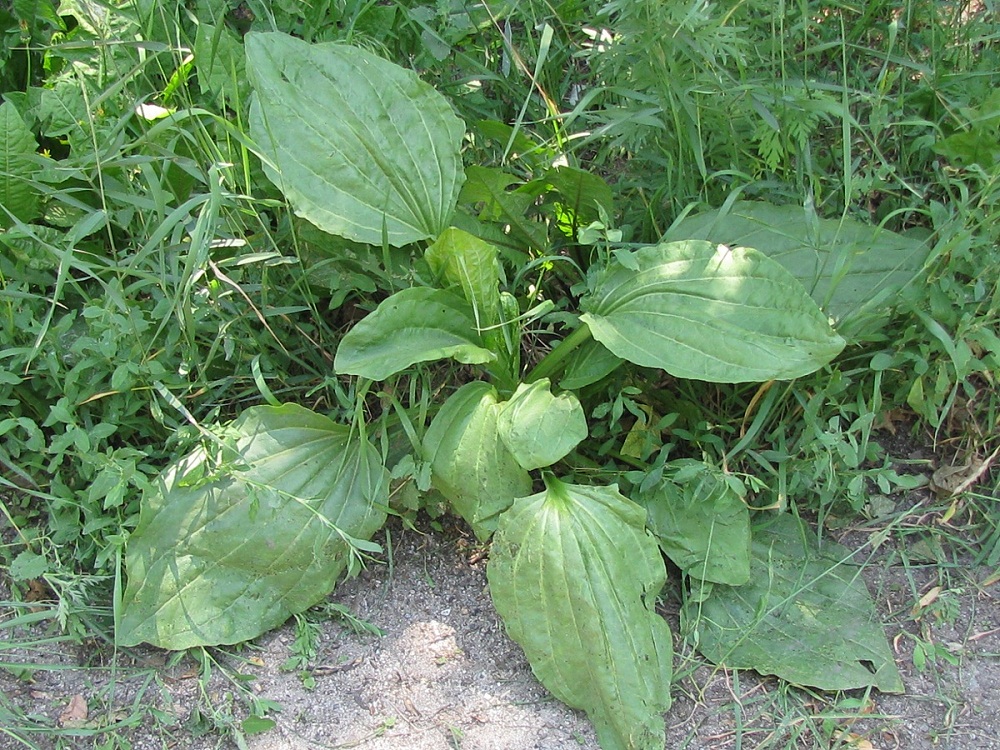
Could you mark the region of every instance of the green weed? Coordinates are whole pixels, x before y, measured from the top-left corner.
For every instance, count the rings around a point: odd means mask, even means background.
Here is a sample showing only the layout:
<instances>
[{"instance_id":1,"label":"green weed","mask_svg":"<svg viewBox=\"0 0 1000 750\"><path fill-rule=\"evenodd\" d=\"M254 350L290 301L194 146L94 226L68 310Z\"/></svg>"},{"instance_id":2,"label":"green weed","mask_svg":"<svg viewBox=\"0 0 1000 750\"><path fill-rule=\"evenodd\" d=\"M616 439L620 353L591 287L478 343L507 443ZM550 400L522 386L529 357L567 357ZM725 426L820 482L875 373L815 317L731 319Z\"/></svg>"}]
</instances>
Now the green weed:
<instances>
[{"instance_id":1,"label":"green weed","mask_svg":"<svg viewBox=\"0 0 1000 750\"><path fill-rule=\"evenodd\" d=\"M466 468L442 465L449 432L433 426L468 381L488 377L497 390L452 417L495 424L464 437L513 436L515 421L497 416L524 386L550 378L553 414L571 393L587 422L588 438L558 457L532 456L532 471L551 466L580 486L613 483L630 499L655 491L671 498L673 518L712 536L729 511L792 509L830 529L865 518L907 541L891 564L940 566L942 596L921 609L922 619L949 618L961 559L996 567L1000 556L995 487L971 484L927 514L940 523L906 521L904 496L937 467L900 464L881 431L887 424L935 446L939 463L976 468L975 482L987 482L997 446L1000 290L996 21L972 3L782 3L526 2L507 4L322 3L134 2L92 6L43 2L0 9L3 172L0 177L0 436L2 559L16 629L32 624L22 601L39 586L56 601L34 625L53 624L45 639L111 638L111 614L97 606L125 587L141 511L159 494L164 469L202 444L219 465L178 482L195 489L230 474L251 488L253 516L278 497L306 509L313 498L297 491L272 492L232 452L247 436L218 426L263 403L301 404L350 431L344 439L387 475L372 473L377 512L455 511L486 534L504 511L454 485ZM817 231L821 219L883 227L931 248L929 265L873 327L859 327L841 357L762 385L710 383L684 372L621 364L581 321L606 269L634 270L640 251L705 208L739 209L745 199L802 207L802 231ZM453 217L415 241L394 245L381 217L368 240L336 236L306 220L284 182L267 176L277 158L252 125L253 71L245 57L246 34L277 31L317 43L347 43L420 72L462 121L455 166L464 178ZM415 289L454 296L474 322L456 364L420 364L449 352L405 362L377 390L335 360L372 312ZM783 687L738 709L737 720L787 709L790 721L751 737L764 747L811 741L846 746L853 731L836 705L805 718ZM238 737L269 727L268 710L235 689L230 698L205 700L191 728ZM322 513L316 515L354 569L375 547ZM483 478L528 494L542 482L508 463L486 465ZM50 727L4 703L3 730L23 743ZM954 658L919 632L912 635L918 668ZM295 669L309 661L315 625L302 615ZM428 250L453 224L465 233L436 256ZM46 663L40 658L2 666L25 677ZM410 319L422 318L438 296L412 302ZM720 509L702 518L694 511L708 501ZM94 741L114 747L115 732Z\"/></svg>"}]
</instances>

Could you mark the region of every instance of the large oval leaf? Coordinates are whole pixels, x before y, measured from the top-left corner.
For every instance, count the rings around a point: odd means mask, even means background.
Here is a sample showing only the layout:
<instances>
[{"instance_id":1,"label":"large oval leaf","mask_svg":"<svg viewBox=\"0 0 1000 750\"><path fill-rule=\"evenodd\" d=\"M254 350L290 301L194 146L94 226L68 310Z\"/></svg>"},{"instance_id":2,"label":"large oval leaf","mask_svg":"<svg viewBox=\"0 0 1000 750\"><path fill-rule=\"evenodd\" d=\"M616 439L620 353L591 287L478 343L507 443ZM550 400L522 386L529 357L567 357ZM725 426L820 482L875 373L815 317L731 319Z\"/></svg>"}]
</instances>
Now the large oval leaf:
<instances>
[{"instance_id":1,"label":"large oval leaf","mask_svg":"<svg viewBox=\"0 0 1000 750\"><path fill-rule=\"evenodd\" d=\"M465 126L453 113L446 99L412 73L362 49L333 43L310 44L281 33L249 33L246 38L247 64L256 93L250 112L251 134L271 163L264 166L269 177L282 190L296 212L325 231L363 243L382 245L384 235L393 247L436 236L448 226L464 176L459 152Z\"/></svg>"},{"instance_id":2,"label":"large oval leaf","mask_svg":"<svg viewBox=\"0 0 1000 750\"><path fill-rule=\"evenodd\" d=\"M501 407L495 389L486 382L476 381L465 385L449 397L428 428L423 441L425 457L432 465L433 484L450 502L454 510L468 522L479 540L486 540L496 528L499 514L508 509L515 498L531 492L531 477L518 463L500 439L498 432L498 415Z\"/></svg>"},{"instance_id":3,"label":"large oval leaf","mask_svg":"<svg viewBox=\"0 0 1000 750\"><path fill-rule=\"evenodd\" d=\"M704 239L712 242L756 248L781 264L798 279L822 308L838 321L838 327L856 320L863 315L891 303L895 296L922 271L931 253L931 244L848 218L837 220L810 218L800 206L778 206L762 202L740 201L727 210L720 209L699 214L684 219L669 230L664 240Z\"/></svg>"},{"instance_id":4,"label":"large oval leaf","mask_svg":"<svg viewBox=\"0 0 1000 750\"><path fill-rule=\"evenodd\" d=\"M612 488L568 485L549 477L546 492L518 500L501 518L491 551L488 572L491 595L511 637L522 646L536 676L560 701L589 713L603 750L662 750L666 741L662 714L669 708L673 645L667 624L654 610L655 599L666 579L665 567L656 544L645 529L645 511Z\"/></svg>"},{"instance_id":5,"label":"large oval leaf","mask_svg":"<svg viewBox=\"0 0 1000 750\"><path fill-rule=\"evenodd\" d=\"M495 360L495 355L486 348L478 331L472 308L466 301L451 292L424 287L414 287L397 293L386 299L369 315L356 324L342 339L337 351L334 366L338 373L355 375L375 380L382 380L416 363L446 358L451 358L466 364L484 364Z\"/></svg>"},{"instance_id":6,"label":"large oval leaf","mask_svg":"<svg viewBox=\"0 0 1000 750\"><path fill-rule=\"evenodd\" d=\"M354 541L369 539L384 522L388 493L388 476L372 446L353 430L291 403L280 407L253 407L232 424L233 449L210 457L205 450L195 451L166 470L143 501L139 523L128 543L126 562L128 583L123 595L116 637L121 646L144 642L170 649L240 642L255 637L313 605L330 592L350 560Z\"/></svg>"},{"instance_id":7,"label":"large oval leaf","mask_svg":"<svg viewBox=\"0 0 1000 750\"><path fill-rule=\"evenodd\" d=\"M754 249L730 248L701 241L686 241L641 248L628 259L628 266L616 261L596 279L592 293L580 303L587 312L580 319L590 327L594 337L616 355L639 365L661 368L675 376L715 382L746 382L796 378L818 369L840 352L845 344L798 281L779 264Z\"/></svg>"}]
</instances>

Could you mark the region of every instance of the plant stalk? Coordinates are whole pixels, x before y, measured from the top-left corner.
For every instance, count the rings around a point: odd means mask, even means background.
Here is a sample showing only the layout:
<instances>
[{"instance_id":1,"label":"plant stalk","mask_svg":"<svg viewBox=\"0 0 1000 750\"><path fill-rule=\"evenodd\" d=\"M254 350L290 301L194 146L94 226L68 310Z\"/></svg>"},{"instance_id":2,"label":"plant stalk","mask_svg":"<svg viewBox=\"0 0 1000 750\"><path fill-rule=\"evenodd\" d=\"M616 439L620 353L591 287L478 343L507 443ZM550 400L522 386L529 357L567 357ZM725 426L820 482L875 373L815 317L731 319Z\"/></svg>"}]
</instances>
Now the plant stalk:
<instances>
[{"instance_id":1,"label":"plant stalk","mask_svg":"<svg viewBox=\"0 0 1000 750\"><path fill-rule=\"evenodd\" d=\"M559 343L552 351L541 360L538 365L530 371L523 382L531 383L559 371L563 367L568 356L580 346L590 340L592 336L590 329L586 324L581 322L580 326Z\"/></svg>"}]
</instances>

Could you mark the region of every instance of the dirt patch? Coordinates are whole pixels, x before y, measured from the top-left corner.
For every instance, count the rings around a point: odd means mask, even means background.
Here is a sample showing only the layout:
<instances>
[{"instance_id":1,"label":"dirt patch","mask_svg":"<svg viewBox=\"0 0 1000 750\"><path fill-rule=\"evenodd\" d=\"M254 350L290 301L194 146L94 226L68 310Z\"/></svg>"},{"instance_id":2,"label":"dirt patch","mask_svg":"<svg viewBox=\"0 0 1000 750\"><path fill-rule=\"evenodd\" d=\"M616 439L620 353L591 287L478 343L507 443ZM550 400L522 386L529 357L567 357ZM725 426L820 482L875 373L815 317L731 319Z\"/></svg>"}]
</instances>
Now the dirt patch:
<instances>
[{"instance_id":1,"label":"dirt patch","mask_svg":"<svg viewBox=\"0 0 1000 750\"><path fill-rule=\"evenodd\" d=\"M252 750L293 750L325 746L376 749L400 748L419 750L478 748L485 750L598 748L593 731L582 714L573 712L552 699L533 677L522 653L506 636L487 593L484 561L473 562L451 539L404 533L393 549L393 568L373 567L337 591L336 600L386 633L383 637L347 635L340 629L326 637L320 661L327 666L313 691L304 691L299 680L272 668L286 659L291 633L283 630L264 640L266 669L261 673L260 689L284 705L275 732L252 739Z\"/></svg>"},{"instance_id":2,"label":"dirt patch","mask_svg":"<svg viewBox=\"0 0 1000 750\"><path fill-rule=\"evenodd\" d=\"M248 750L303 750L314 748L360 748L364 750L598 750L595 735L585 716L554 701L534 678L522 653L506 636L488 596L483 555L455 534L404 532L398 524L390 527L392 565L374 565L338 589L332 600L385 633L381 636L350 629L343 621L325 620L315 624L313 655L292 670L286 663L297 647L294 622L241 649L211 657L229 668L228 678L219 668L208 683L198 677L201 666L152 649L133 652L133 666L110 666L113 655L91 643L81 646L53 643L31 654L0 647L0 660L43 661L54 668L38 670L27 680L0 669L0 687L8 710L35 717L39 731L27 735L28 745L0 731L0 748L110 748L198 750L237 748L238 743L216 731L228 723L239 728L249 710L236 685L244 685L255 699L281 708L268 714L277 724L263 733L245 736ZM869 586L885 616L907 689L906 696L813 693L748 673L733 673L706 665L679 642L666 748L700 750L736 748L849 747L848 740L859 738L882 750L1000 750L1000 613L995 586L981 586L991 571L956 568L942 581L940 563L923 566L872 565ZM89 709L77 736L66 736L66 720L80 720L80 699ZM937 586L936 598L915 613L913 606ZM676 633L675 605L667 600L664 613ZM61 726L64 735L47 737L44 728ZM101 730L110 721L119 723L113 734ZM131 743L97 745L117 737Z\"/></svg>"}]
</instances>

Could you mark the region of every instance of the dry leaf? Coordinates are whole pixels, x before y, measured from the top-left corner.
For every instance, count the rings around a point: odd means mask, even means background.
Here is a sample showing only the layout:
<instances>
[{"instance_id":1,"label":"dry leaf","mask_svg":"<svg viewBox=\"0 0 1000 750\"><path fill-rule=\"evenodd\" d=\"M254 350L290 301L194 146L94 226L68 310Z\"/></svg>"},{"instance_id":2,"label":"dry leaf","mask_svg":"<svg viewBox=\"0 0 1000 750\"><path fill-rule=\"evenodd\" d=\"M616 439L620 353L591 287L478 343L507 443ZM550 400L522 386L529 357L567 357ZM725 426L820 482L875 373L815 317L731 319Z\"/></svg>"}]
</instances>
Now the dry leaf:
<instances>
[{"instance_id":1,"label":"dry leaf","mask_svg":"<svg viewBox=\"0 0 1000 750\"><path fill-rule=\"evenodd\" d=\"M917 603L911 610L911 616L917 618L924 609L935 601L936 601L942 590L941 586L935 586L922 596Z\"/></svg>"},{"instance_id":2,"label":"dry leaf","mask_svg":"<svg viewBox=\"0 0 1000 750\"><path fill-rule=\"evenodd\" d=\"M60 715L58 721L59 725L64 728L79 728L84 726L88 718L88 708L86 700L81 694L76 694L71 697L67 706Z\"/></svg>"},{"instance_id":3,"label":"dry leaf","mask_svg":"<svg viewBox=\"0 0 1000 750\"><path fill-rule=\"evenodd\" d=\"M931 479L931 486L940 497L950 497L960 494L976 483L989 469L993 462L1000 453L1000 448L998 448L984 460L974 456L968 463L958 466L948 466L942 467L935 471Z\"/></svg>"},{"instance_id":4,"label":"dry leaf","mask_svg":"<svg viewBox=\"0 0 1000 750\"><path fill-rule=\"evenodd\" d=\"M26 603L44 603L56 601L57 598L54 592L44 579L32 579L28 581L28 589L24 597ZM42 611L43 607L37 606L28 608L33 614Z\"/></svg>"},{"instance_id":5,"label":"dry leaf","mask_svg":"<svg viewBox=\"0 0 1000 750\"><path fill-rule=\"evenodd\" d=\"M845 746L854 750L876 750L871 742L860 735L848 732L847 733L835 732L834 739L843 742Z\"/></svg>"}]
</instances>

